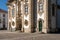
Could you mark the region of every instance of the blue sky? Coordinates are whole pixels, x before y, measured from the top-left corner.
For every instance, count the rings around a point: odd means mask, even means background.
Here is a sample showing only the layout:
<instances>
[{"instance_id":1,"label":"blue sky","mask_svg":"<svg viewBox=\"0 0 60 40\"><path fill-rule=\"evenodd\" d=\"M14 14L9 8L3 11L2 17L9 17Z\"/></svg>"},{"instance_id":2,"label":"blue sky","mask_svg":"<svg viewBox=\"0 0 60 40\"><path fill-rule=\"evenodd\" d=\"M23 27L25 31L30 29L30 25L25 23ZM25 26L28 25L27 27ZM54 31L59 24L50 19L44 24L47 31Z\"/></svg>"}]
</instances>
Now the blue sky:
<instances>
[{"instance_id":1,"label":"blue sky","mask_svg":"<svg viewBox=\"0 0 60 40\"><path fill-rule=\"evenodd\" d=\"M0 9L6 10L7 12L8 9L7 4L6 6L7 0L0 0ZM60 0L58 0L58 4L60 5Z\"/></svg>"},{"instance_id":2,"label":"blue sky","mask_svg":"<svg viewBox=\"0 0 60 40\"><path fill-rule=\"evenodd\" d=\"M7 4L6 6L7 0L0 0L0 9L6 10L7 12L8 9Z\"/></svg>"}]
</instances>

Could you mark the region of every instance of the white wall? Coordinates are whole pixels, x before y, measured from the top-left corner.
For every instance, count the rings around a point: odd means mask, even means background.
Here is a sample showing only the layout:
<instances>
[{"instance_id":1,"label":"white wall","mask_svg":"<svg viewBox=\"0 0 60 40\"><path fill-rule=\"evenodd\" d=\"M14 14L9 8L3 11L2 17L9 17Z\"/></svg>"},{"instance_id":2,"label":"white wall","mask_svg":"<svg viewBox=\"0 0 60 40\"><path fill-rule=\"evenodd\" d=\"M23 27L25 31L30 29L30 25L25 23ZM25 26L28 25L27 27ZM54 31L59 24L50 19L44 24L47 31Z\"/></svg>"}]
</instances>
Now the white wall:
<instances>
[{"instance_id":1,"label":"white wall","mask_svg":"<svg viewBox=\"0 0 60 40\"><path fill-rule=\"evenodd\" d=\"M6 13L4 13L5 15L5 17L3 17L3 13L1 13L0 12L0 17L1 21L0 25L0 29L3 28L3 18L5 18L5 26L7 29L8 25L8 14Z\"/></svg>"},{"instance_id":2,"label":"white wall","mask_svg":"<svg viewBox=\"0 0 60 40\"><path fill-rule=\"evenodd\" d=\"M1 29L3 24L2 23L3 20L2 19L2 13L0 13L0 18L1 20L0 27Z\"/></svg>"}]
</instances>

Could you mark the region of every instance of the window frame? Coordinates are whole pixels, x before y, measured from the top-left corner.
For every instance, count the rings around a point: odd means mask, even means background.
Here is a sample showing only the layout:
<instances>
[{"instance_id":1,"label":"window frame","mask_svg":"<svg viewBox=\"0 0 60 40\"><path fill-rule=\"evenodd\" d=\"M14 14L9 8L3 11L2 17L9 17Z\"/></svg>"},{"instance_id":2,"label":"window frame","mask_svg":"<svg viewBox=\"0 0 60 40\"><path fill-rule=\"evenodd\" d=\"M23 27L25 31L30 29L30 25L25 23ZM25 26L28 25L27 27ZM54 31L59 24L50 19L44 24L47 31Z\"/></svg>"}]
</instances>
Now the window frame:
<instances>
[{"instance_id":1,"label":"window frame","mask_svg":"<svg viewBox=\"0 0 60 40\"><path fill-rule=\"evenodd\" d=\"M40 10L41 8L43 11L44 2L45 1L41 0L38 2L39 12Z\"/></svg>"},{"instance_id":2,"label":"window frame","mask_svg":"<svg viewBox=\"0 0 60 40\"><path fill-rule=\"evenodd\" d=\"M3 14L3 17L5 17L5 14Z\"/></svg>"},{"instance_id":3,"label":"window frame","mask_svg":"<svg viewBox=\"0 0 60 40\"><path fill-rule=\"evenodd\" d=\"M44 11L44 0L40 0L38 3L38 11L40 15L42 15Z\"/></svg>"},{"instance_id":4,"label":"window frame","mask_svg":"<svg viewBox=\"0 0 60 40\"><path fill-rule=\"evenodd\" d=\"M14 13L15 9L13 7L12 12L12 17L16 16L15 15Z\"/></svg>"},{"instance_id":5,"label":"window frame","mask_svg":"<svg viewBox=\"0 0 60 40\"><path fill-rule=\"evenodd\" d=\"M26 16L28 13L28 4L26 4L24 6Z\"/></svg>"}]
</instances>

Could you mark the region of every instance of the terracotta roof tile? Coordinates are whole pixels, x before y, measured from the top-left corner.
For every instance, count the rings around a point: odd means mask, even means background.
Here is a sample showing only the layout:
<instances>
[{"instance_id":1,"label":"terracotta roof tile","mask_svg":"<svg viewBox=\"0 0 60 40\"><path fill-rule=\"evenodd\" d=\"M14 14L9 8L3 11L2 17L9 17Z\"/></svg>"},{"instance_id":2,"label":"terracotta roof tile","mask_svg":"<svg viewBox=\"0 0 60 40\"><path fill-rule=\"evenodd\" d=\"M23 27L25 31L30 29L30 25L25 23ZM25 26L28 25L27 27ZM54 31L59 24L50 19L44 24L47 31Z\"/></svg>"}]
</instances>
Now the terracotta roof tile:
<instances>
[{"instance_id":1,"label":"terracotta roof tile","mask_svg":"<svg viewBox=\"0 0 60 40\"><path fill-rule=\"evenodd\" d=\"M0 9L0 13L9 13L7 11Z\"/></svg>"}]
</instances>

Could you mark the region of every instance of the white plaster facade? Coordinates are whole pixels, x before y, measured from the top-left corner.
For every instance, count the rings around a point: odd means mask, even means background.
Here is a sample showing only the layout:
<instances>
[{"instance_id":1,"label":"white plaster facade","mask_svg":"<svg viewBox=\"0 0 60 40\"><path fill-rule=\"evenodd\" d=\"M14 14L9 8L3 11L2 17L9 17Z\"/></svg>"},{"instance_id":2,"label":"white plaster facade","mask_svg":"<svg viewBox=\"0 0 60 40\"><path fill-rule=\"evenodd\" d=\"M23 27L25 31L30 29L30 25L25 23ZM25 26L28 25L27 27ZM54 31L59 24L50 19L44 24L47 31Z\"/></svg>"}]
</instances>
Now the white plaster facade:
<instances>
[{"instance_id":1,"label":"white plaster facade","mask_svg":"<svg viewBox=\"0 0 60 40\"><path fill-rule=\"evenodd\" d=\"M7 30L8 24L8 15L7 11L5 11L1 9L0 10L0 29L3 29L5 27ZM3 26L4 24L5 26ZM4 16L3 17L3 15L4 15Z\"/></svg>"}]
</instances>

